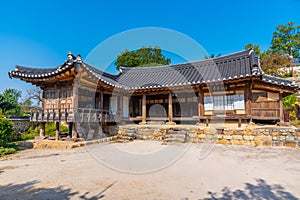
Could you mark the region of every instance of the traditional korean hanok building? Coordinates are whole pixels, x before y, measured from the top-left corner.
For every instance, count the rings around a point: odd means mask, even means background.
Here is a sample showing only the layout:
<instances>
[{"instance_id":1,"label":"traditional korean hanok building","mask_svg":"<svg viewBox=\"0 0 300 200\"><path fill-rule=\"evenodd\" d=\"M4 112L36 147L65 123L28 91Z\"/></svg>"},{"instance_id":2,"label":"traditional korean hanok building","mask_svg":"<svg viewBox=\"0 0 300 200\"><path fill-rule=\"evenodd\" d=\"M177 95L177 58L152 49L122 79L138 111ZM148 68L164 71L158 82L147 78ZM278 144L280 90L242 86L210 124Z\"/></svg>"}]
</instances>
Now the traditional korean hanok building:
<instances>
[{"instance_id":1,"label":"traditional korean hanok building","mask_svg":"<svg viewBox=\"0 0 300 200\"><path fill-rule=\"evenodd\" d=\"M146 124L155 121L170 123L190 123L205 122L209 123L215 119L246 121L255 120L262 120L283 121L283 111L282 98L295 92L300 88L292 82L265 74L260 67L259 59L252 49L216 58L166 66L129 68L121 68L119 74L113 75L100 70L82 61L80 54L76 57L69 53L66 62L55 68L32 68L16 66L15 70L9 72L10 78L17 78L40 87L43 91L42 109L33 110L31 114L31 121L41 122L41 132L43 136L46 122L55 122L59 127L59 122L67 122L73 137L83 136L84 132L80 130L80 124L87 122L98 123L103 126L107 123L116 123L121 121L126 123L133 122L137 124Z\"/></svg>"}]
</instances>

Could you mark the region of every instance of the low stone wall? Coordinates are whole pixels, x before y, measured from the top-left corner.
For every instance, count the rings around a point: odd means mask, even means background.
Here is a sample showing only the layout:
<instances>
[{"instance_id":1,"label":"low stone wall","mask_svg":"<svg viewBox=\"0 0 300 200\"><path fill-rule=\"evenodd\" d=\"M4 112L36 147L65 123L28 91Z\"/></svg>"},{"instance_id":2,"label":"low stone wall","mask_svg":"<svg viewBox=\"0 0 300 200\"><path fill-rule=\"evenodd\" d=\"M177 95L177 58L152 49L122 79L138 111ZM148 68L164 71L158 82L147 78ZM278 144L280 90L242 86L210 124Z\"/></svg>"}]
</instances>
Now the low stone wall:
<instances>
[{"instance_id":1,"label":"low stone wall","mask_svg":"<svg viewBox=\"0 0 300 200\"><path fill-rule=\"evenodd\" d=\"M120 126L118 133L119 139L129 140L133 139L150 140L157 140L167 142L187 142L202 143L207 142L219 144L230 145L269 146L274 146L281 147L279 146L291 147L295 148L300 146L300 130L289 127L280 127L250 128L212 128L193 126L184 127L176 126L171 127L163 125L158 126L144 125L134 126Z\"/></svg>"}]
</instances>

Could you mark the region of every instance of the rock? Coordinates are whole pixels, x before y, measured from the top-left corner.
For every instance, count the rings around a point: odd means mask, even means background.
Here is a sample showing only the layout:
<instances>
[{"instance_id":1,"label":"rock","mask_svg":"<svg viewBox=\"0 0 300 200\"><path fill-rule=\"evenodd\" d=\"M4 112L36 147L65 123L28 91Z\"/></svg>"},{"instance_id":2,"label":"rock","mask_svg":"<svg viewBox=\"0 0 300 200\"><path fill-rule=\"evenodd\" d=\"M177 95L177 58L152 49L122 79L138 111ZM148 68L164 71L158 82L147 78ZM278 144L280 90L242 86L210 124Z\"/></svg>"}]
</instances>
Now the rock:
<instances>
[{"instance_id":1,"label":"rock","mask_svg":"<svg viewBox=\"0 0 300 200\"><path fill-rule=\"evenodd\" d=\"M242 144L240 140L237 140L233 139L232 141L231 139L231 144L236 145L241 145Z\"/></svg>"},{"instance_id":2,"label":"rock","mask_svg":"<svg viewBox=\"0 0 300 200\"><path fill-rule=\"evenodd\" d=\"M223 139L230 140L232 139L232 135L223 135Z\"/></svg>"},{"instance_id":3,"label":"rock","mask_svg":"<svg viewBox=\"0 0 300 200\"><path fill-rule=\"evenodd\" d=\"M288 147L292 147L293 148L297 147L297 142L295 141L285 141L284 144L284 146Z\"/></svg>"},{"instance_id":4,"label":"rock","mask_svg":"<svg viewBox=\"0 0 300 200\"><path fill-rule=\"evenodd\" d=\"M240 143L241 141L241 145L252 145L251 141L247 140L241 140Z\"/></svg>"},{"instance_id":5,"label":"rock","mask_svg":"<svg viewBox=\"0 0 300 200\"><path fill-rule=\"evenodd\" d=\"M243 140L243 136L241 135L233 135L233 139L236 140Z\"/></svg>"},{"instance_id":6,"label":"rock","mask_svg":"<svg viewBox=\"0 0 300 200\"><path fill-rule=\"evenodd\" d=\"M260 141L253 141L252 144L254 146L258 146L262 145L262 142Z\"/></svg>"},{"instance_id":7,"label":"rock","mask_svg":"<svg viewBox=\"0 0 300 200\"><path fill-rule=\"evenodd\" d=\"M272 131L271 135L274 136L279 136L279 132L277 131Z\"/></svg>"},{"instance_id":8,"label":"rock","mask_svg":"<svg viewBox=\"0 0 300 200\"><path fill-rule=\"evenodd\" d=\"M224 139L216 141L217 144L220 144L227 145L231 143L228 141L229 140Z\"/></svg>"},{"instance_id":9,"label":"rock","mask_svg":"<svg viewBox=\"0 0 300 200\"><path fill-rule=\"evenodd\" d=\"M204 134L198 134L197 138L198 137L200 139L205 139L206 137L206 135Z\"/></svg>"},{"instance_id":10,"label":"rock","mask_svg":"<svg viewBox=\"0 0 300 200\"><path fill-rule=\"evenodd\" d=\"M254 140L254 137L256 136L248 135L244 135L243 138L245 140Z\"/></svg>"},{"instance_id":11,"label":"rock","mask_svg":"<svg viewBox=\"0 0 300 200\"><path fill-rule=\"evenodd\" d=\"M263 141L263 145L266 146L272 146L272 141Z\"/></svg>"},{"instance_id":12,"label":"rock","mask_svg":"<svg viewBox=\"0 0 300 200\"><path fill-rule=\"evenodd\" d=\"M233 135L233 130L224 130L223 133L225 135Z\"/></svg>"},{"instance_id":13,"label":"rock","mask_svg":"<svg viewBox=\"0 0 300 200\"><path fill-rule=\"evenodd\" d=\"M287 135L286 138L287 141L294 141L295 139L295 137L291 135Z\"/></svg>"},{"instance_id":14,"label":"rock","mask_svg":"<svg viewBox=\"0 0 300 200\"><path fill-rule=\"evenodd\" d=\"M273 141L272 145L278 147L279 147L283 146L283 142L279 141Z\"/></svg>"}]
</instances>

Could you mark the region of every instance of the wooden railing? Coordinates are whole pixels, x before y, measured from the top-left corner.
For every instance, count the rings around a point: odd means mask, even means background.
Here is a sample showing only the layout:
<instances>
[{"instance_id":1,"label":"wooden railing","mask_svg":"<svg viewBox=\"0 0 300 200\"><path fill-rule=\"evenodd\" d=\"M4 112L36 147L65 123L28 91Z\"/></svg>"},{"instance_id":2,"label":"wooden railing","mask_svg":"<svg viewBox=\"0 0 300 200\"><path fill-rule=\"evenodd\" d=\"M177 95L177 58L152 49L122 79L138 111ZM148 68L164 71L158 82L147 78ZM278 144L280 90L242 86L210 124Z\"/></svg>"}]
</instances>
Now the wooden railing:
<instances>
[{"instance_id":1,"label":"wooden railing","mask_svg":"<svg viewBox=\"0 0 300 200\"><path fill-rule=\"evenodd\" d=\"M253 119L270 120L280 119L280 109L279 102L277 101L263 101L259 102L252 102L251 105L251 115Z\"/></svg>"},{"instance_id":2,"label":"wooden railing","mask_svg":"<svg viewBox=\"0 0 300 200\"><path fill-rule=\"evenodd\" d=\"M107 110L103 110L86 108L73 108L65 109L55 108L53 109L44 109L46 110L38 109L32 109L31 112L30 120L32 121L39 122L55 122L59 121L72 122L111 122L120 120L119 116L113 114Z\"/></svg>"}]
</instances>

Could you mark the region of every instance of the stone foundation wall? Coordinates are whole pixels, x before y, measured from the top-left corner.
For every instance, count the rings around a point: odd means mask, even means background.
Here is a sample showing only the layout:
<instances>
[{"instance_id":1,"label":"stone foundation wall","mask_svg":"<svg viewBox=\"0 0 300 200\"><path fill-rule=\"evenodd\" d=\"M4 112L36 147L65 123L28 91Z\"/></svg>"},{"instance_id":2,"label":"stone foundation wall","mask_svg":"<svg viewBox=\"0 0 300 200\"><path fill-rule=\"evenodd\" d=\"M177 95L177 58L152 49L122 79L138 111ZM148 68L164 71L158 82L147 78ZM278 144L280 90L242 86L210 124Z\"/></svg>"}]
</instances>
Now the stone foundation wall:
<instances>
[{"instance_id":1,"label":"stone foundation wall","mask_svg":"<svg viewBox=\"0 0 300 200\"><path fill-rule=\"evenodd\" d=\"M118 131L118 135L120 139L129 140L133 139L150 140L157 140L167 142L190 142L199 143L208 142L212 143L230 145L269 146L275 146L280 147L282 146L295 148L300 146L300 130L288 127L256 128L237 128L233 129L225 128L218 128L216 129L212 128L192 126L188 127L178 127L156 126L141 125L137 126L120 126Z\"/></svg>"}]
</instances>

